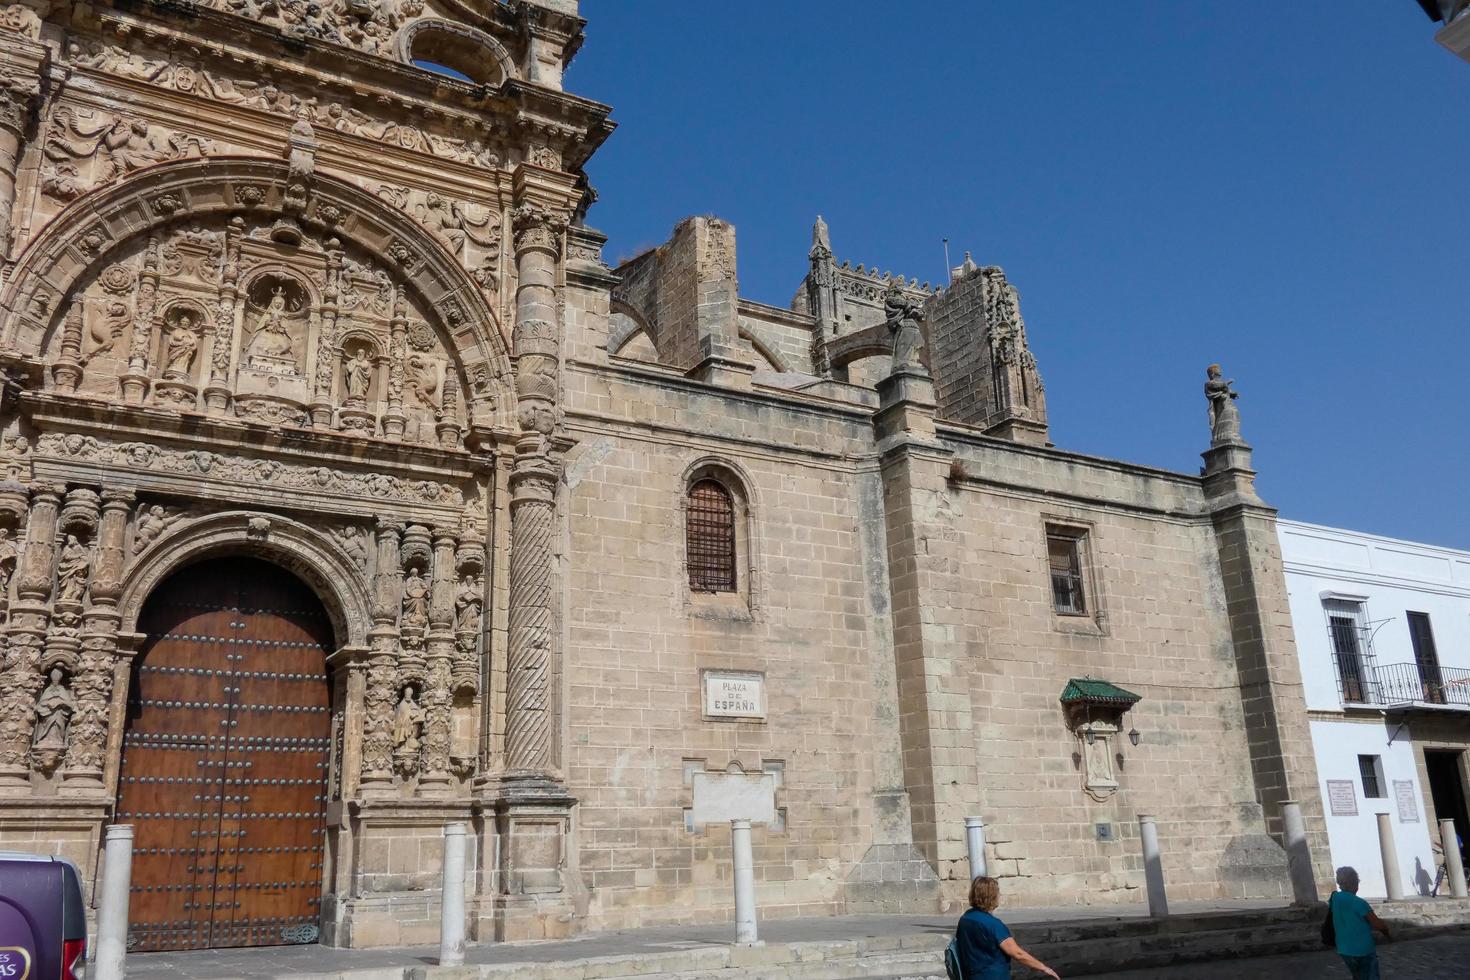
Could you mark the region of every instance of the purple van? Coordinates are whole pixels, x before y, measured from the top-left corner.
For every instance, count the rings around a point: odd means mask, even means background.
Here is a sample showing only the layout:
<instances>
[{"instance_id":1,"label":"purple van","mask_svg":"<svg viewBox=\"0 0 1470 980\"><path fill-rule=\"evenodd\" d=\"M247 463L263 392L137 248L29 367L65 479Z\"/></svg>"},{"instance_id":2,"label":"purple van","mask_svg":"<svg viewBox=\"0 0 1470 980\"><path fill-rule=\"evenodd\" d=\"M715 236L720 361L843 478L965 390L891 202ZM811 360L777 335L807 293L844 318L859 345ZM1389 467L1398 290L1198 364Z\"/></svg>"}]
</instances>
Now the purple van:
<instances>
[{"instance_id":1,"label":"purple van","mask_svg":"<svg viewBox=\"0 0 1470 980\"><path fill-rule=\"evenodd\" d=\"M85 973L86 925L79 875L74 865L62 858L16 852L0 852L0 980L83 980Z\"/></svg>"}]
</instances>

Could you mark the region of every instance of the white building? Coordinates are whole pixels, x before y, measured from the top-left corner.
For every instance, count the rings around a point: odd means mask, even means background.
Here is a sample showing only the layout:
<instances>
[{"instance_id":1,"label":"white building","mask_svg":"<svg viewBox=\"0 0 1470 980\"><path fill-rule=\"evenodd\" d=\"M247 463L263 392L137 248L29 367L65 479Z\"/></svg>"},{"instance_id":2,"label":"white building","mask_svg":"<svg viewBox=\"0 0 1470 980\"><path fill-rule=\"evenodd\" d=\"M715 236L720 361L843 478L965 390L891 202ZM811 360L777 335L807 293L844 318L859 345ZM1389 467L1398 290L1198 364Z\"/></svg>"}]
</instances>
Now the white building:
<instances>
[{"instance_id":1,"label":"white building","mask_svg":"<svg viewBox=\"0 0 1470 980\"><path fill-rule=\"evenodd\" d=\"M1389 813L1406 895L1429 893L1439 861L1430 842L1438 840L1437 820L1452 818L1462 839L1470 840L1467 791L1470 781L1470 553L1290 521L1280 521L1279 533L1333 865L1353 865L1361 874L1365 898L1386 895L1378 842L1377 813Z\"/></svg>"}]
</instances>

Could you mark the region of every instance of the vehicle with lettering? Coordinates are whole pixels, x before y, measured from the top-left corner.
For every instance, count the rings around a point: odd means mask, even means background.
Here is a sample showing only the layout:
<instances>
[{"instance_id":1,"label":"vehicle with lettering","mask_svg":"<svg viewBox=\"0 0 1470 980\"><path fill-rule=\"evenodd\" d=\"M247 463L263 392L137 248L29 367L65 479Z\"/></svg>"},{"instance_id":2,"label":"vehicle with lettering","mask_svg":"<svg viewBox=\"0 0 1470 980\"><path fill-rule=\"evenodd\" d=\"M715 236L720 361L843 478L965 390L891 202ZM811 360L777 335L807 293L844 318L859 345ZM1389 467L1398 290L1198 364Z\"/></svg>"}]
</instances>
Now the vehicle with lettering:
<instances>
[{"instance_id":1,"label":"vehicle with lettering","mask_svg":"<svg viewBox=\"0 0 1470 980\"><path fill-rule=\"evenodd\" d=\"M85 980L86 924L79 873L73 863L57 857L16 852L0 852L0 980Z\"/></svg>"}]
</instances>

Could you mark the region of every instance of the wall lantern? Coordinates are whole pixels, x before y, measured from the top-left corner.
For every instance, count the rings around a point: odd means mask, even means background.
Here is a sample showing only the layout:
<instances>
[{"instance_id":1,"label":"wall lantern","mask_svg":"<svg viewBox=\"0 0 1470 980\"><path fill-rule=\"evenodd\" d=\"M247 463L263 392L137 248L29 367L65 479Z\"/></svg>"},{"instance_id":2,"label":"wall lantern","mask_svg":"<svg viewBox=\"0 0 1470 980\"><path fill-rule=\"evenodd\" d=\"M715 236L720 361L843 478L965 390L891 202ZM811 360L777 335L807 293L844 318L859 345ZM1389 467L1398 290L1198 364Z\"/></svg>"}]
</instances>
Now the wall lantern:
<instances>
[{"instance_id":1,"label":"wall lantern","mask_svg":"<svg viewBox=\"0 0 1470 980\"><path fill-rule=\"evenodd\" d=\"M1128 738L1133 746L1138 746L1141 736L1135 726L1128 733Z\"/></svg>"}]
</instances>

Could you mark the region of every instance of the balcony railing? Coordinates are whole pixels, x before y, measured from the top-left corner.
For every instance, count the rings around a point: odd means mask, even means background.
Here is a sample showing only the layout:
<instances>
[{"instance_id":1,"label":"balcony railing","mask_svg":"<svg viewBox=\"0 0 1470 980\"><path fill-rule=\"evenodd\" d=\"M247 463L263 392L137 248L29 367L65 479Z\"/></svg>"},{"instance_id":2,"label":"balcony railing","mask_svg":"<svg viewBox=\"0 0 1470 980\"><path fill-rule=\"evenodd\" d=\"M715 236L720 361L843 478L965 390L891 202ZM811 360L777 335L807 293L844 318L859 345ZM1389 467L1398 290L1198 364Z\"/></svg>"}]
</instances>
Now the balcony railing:
<instances>
[{"instance_id":1,"label":"balcony railing","mask_svg":"<svg viewBox=\"0 0 1470 980\"><path fill-rule=\"evenodd\" d=\"M1384 706L1411 705L1470 708L1470 669L1426 666L1414 662L1376 666L1369 674L1373 680L1366 684L1349 677L1354 682L1341 685L1344 702Z\"/></svg>"}]
</instances>

